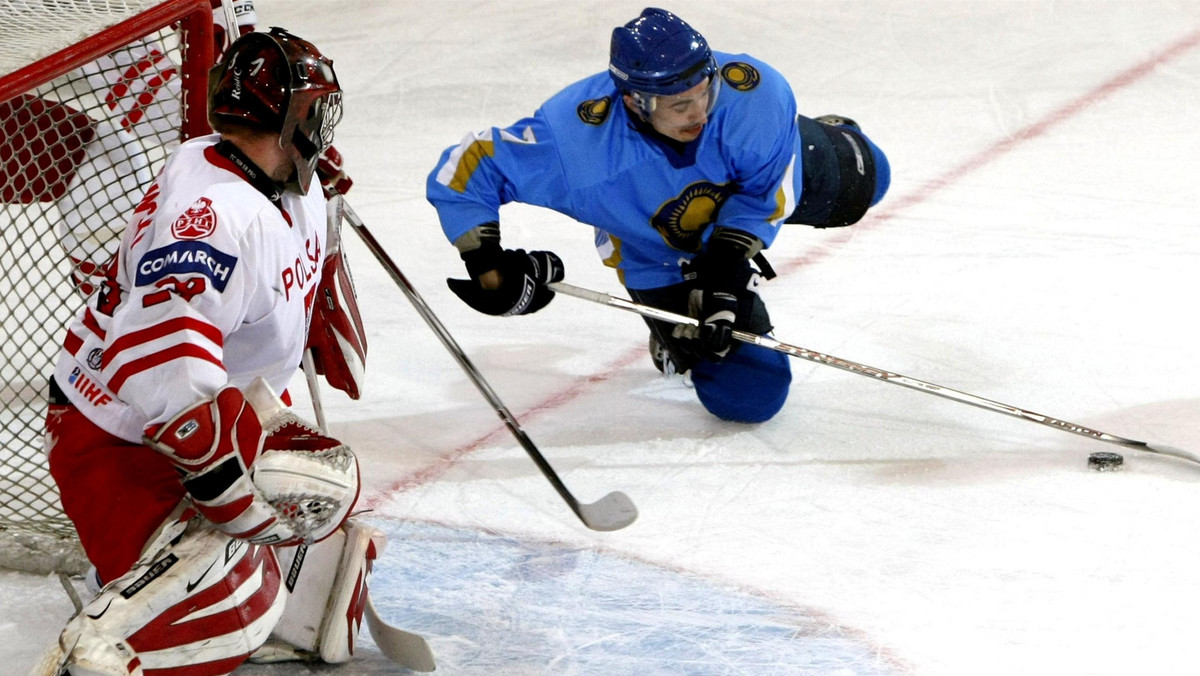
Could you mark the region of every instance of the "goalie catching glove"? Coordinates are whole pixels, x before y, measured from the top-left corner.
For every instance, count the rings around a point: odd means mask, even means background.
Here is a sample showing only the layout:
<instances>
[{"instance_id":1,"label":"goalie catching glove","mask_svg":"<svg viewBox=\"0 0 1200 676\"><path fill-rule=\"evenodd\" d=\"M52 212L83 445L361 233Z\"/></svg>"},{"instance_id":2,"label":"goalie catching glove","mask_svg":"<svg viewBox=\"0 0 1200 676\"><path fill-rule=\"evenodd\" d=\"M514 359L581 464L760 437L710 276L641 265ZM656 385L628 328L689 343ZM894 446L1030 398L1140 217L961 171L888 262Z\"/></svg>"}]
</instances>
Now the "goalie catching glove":
<instances>
[{"instance_id":1,"label":"goalie catching glove","mask_svg":"<svg viewBox=\"0 0 1200 676\"><path fill-rule=\"evenodd\" d=\"M198 512L225 534L260 545L288 545L320 541L340 528L357 498L359 487L357 460L348 446L319 432L286 409L262 379L255 380L245 394L230 386L178 414L167 423L149 429L142 441L167 457L181 474L183 484Z\"/></svg>"},{"instance_id":2,"label":"goalie catching glove","mask_svg":"<svg viewBox=\"0 0 1200 676\"><path fill-rule=\"evenodd\" d=\"M562 259L552 252L501 249L498 223L487 223L473 229L455 241L471 279L447 279L448 287L470 307L482 313L495 316L508 316L534 313L545 307L556 295L546 284L564 279L564 269Z\"/></svg>"}]
</instances>

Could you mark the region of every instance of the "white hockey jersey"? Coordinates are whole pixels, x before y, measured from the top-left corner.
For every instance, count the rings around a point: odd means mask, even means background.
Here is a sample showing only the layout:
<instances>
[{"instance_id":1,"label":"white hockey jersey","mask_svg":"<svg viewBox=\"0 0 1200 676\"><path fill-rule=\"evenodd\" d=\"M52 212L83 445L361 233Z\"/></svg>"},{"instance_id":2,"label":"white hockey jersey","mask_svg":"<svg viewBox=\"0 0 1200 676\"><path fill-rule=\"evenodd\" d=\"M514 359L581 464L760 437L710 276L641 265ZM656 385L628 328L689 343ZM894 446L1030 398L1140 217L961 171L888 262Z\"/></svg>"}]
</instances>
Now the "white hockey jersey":
<instances>
[{"instance_id":1,"label":"white hockey jersey","mask_svg":"<svg viewBox=\"0 0 1200 676\"><path fill-rule=\"evenodd\" d=\"M190 140L177 149L132 215L103 286L71 324L53 377L67 396L93 423L122 440L140 442L145 426L163 422L228 384L243 388L260 375L279 393L283 392L299 367L306 341L312 299L321 274L326 242L326 209L319 182L313 181L307 196L285 191L276 203L256 187L232 159L217 150L218 134Z\"/></svg>"}]
</instances>

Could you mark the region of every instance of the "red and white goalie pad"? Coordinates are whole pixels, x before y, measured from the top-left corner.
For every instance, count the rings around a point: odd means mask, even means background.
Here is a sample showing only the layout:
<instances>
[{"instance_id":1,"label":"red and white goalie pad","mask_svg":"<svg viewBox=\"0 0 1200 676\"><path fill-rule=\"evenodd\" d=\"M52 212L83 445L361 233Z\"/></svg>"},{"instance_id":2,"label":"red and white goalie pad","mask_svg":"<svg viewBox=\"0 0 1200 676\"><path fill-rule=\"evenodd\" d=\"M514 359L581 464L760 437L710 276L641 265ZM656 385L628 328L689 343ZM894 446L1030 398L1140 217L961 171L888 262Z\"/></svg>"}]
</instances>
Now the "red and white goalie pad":
<instances>
[{"instance_id":1,"label":"red and white goalie pad","mask_svg":"<svg viewBox=\"0 0 1200 676\"><path fill-rule=\"evenodd\" d=\"M250 658L252 662L264 663L302 659L338 663L348 662L354 657L356 641L362 626L369 593L368 585L374 562L383 552L387 537L379 530L350 519L337 533L317 545L282 548L276 550L288 597L285 613L273 630L270 640Z\"/></svg>"},{"instance_id":2,"label":"red and white goalie pad","mask_svg":"<svg viewBox=\"0 0 1200 676\"><path fill-rule=\"evenodd\" d=\"M328 251L314 301L308 339L308 347L311 351L316 372L324 377L331 386L344 392L352 399L359 400L365 373L365 362L367 354L367 340L357 302L354 285L340 241L340 198L335 197L329 201L329 222Z\"/></svg>"},{"instance_id":3,"label":"red and white goalie pad","mask_svg":"<svg viewBox=\"0 0 1200 676\"><path fill-rule=\"evenodd\" d=\"M263 379L256 379L244 395L234 387L225 387L214 397L198 403L157 428L148 430L143 442L166 456L182 474L182 482L195 508L219 530L235 538L261 545L286 545L317 542L335 532L344 521L358 496L359 484L357 460L347 445L324 435L287 410Z\"/></svg>"},{"instance_id":4,"label":"red and white goalie pad","mask_svg":"<svg viewBox=\"0 0 1200 676\"><path fill-rule=\"evenodd\" d=\"M33 673L43 674L77 673L140 676L147 674L228 674L265 642L284 611L286 602L280 571L273 549L230 538L197 518L168 528L129 572L105 586L93 600L67 624L55 646Z\"/></svg>"}]
</instances>

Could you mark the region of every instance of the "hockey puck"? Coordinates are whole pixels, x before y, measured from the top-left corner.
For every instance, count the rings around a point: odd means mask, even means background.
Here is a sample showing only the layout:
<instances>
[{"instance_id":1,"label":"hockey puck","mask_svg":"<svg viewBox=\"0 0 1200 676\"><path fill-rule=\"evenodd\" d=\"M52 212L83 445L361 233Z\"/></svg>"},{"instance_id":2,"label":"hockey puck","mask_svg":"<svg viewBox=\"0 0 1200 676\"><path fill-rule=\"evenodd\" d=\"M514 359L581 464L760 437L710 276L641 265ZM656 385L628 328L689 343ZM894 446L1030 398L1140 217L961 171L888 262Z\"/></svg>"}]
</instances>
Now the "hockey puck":
<instances>
[{"instance_id":1,"label":"hockey puck","mask_svg":"<svg viewBox=\"0 0 1200 676\"><path fill-rule=\"evenodd\" d=\"M1123 456L1117 453L1109 452L1096 452L1091 454L1088 459L1088 464L1089 468L1099 471L1118 471L1122 469L1123 465Z\"/></svg>"}]
</instances>

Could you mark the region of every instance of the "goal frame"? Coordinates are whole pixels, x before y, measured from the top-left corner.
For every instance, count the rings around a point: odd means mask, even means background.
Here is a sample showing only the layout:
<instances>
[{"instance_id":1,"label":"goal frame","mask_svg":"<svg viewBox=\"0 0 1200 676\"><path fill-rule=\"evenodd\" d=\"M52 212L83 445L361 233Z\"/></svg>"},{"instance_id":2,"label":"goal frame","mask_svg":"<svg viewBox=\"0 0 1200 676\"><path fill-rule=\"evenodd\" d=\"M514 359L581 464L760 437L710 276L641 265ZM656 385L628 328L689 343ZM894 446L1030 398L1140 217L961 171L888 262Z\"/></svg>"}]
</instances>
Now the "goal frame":
<instances>
[{"instance_id":1,"label":"goal frame","mask_svg":"<svg viewBox=\"0 0 1200 676\"><path fill-rule=\"evenodd\" d=\"M214 49L211 37L211 5L205 0L166 0L144 12L105 29L93 36L55 52L9 74L0 75L0 102L7 101L71 71L110 52L121 45L144 37L173 23L189 23L183 29L190 31L204 32L205 28L195 15L199 12L208 23L207 31L211 39L198 41L189 51L189 57L182 66L184 108L182 134L184 139L210 132L207 120L207 73L214 61ZM190 114L201 110L201 115Z\"/></svg>"}]
</instances>

